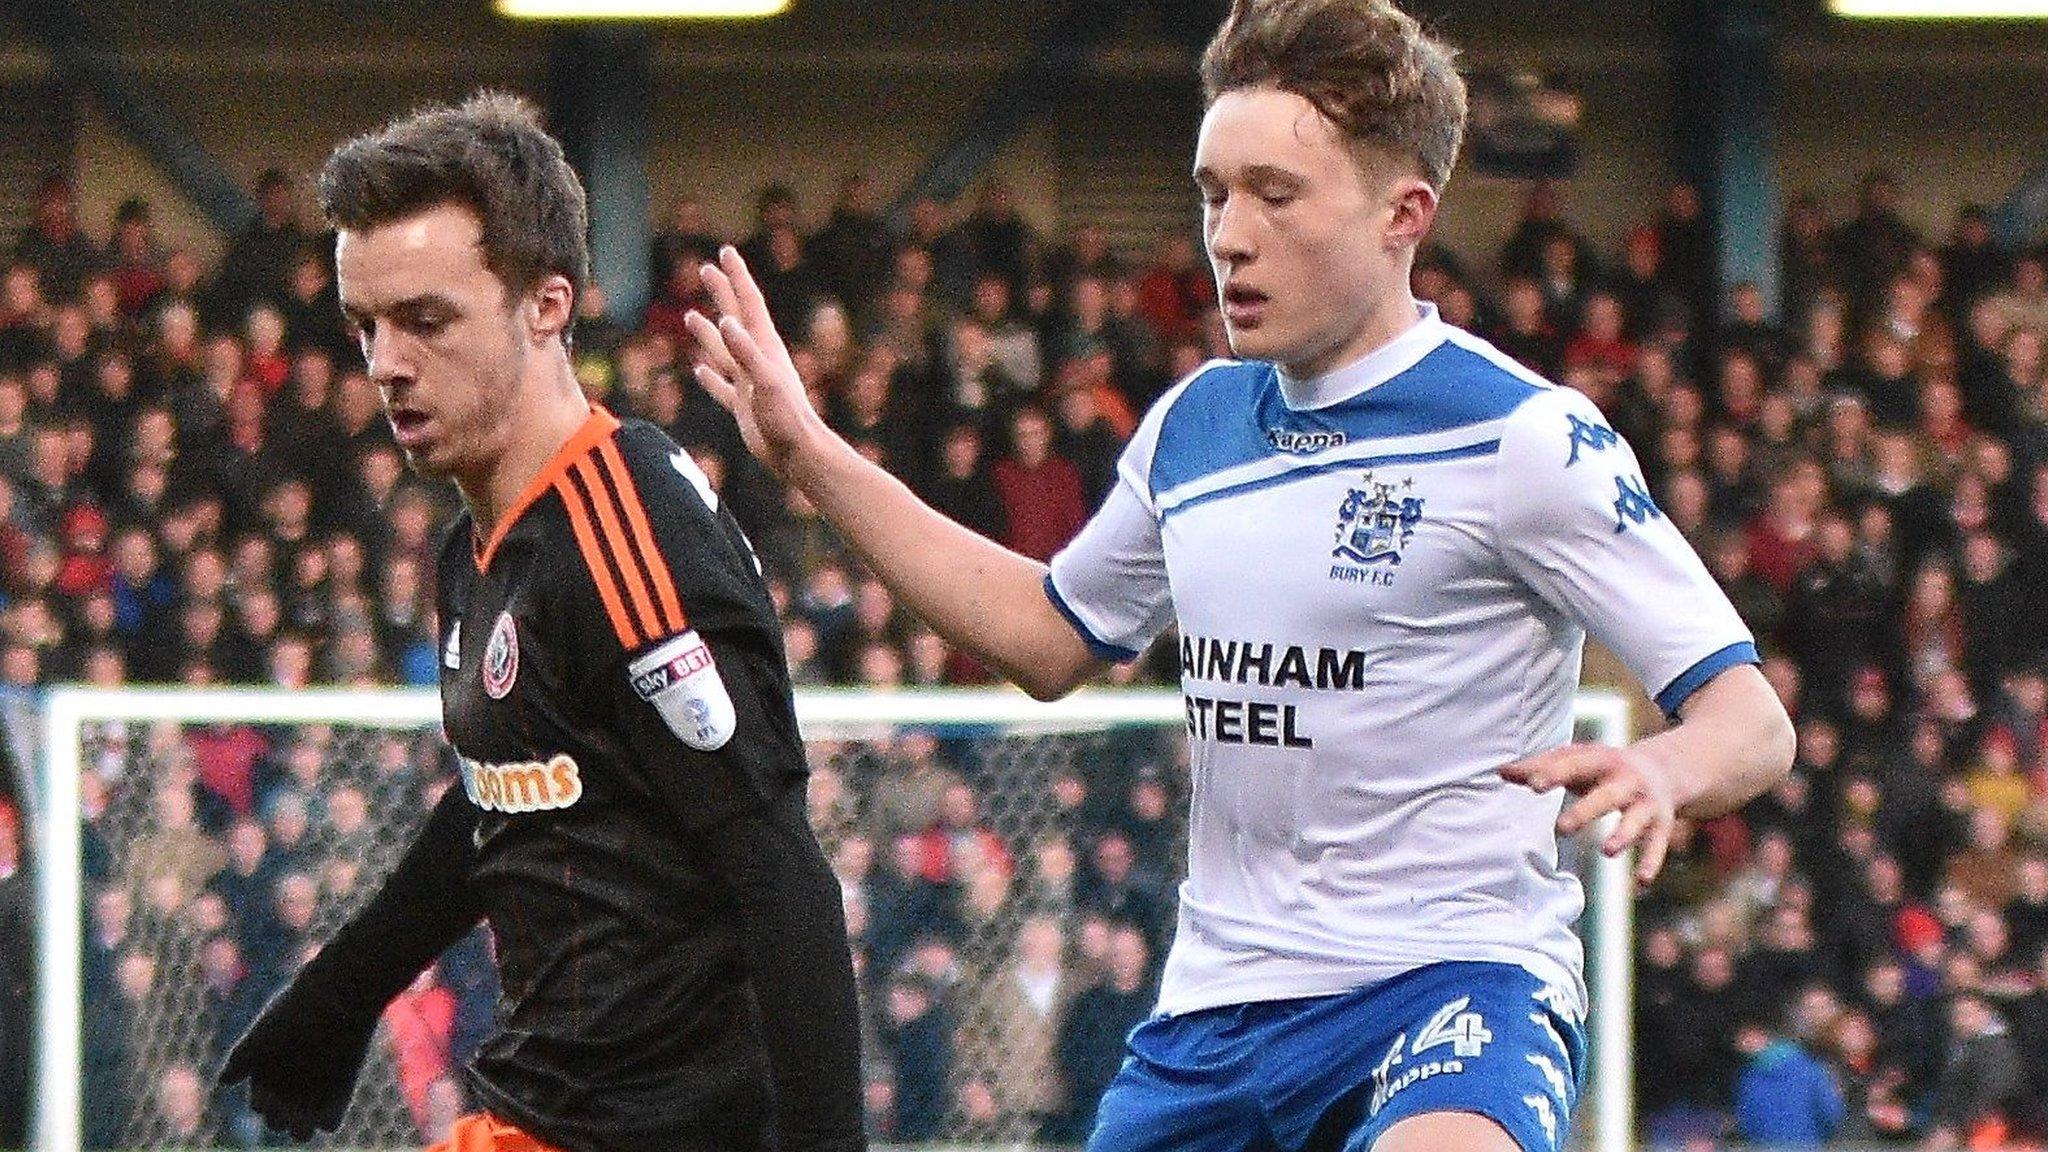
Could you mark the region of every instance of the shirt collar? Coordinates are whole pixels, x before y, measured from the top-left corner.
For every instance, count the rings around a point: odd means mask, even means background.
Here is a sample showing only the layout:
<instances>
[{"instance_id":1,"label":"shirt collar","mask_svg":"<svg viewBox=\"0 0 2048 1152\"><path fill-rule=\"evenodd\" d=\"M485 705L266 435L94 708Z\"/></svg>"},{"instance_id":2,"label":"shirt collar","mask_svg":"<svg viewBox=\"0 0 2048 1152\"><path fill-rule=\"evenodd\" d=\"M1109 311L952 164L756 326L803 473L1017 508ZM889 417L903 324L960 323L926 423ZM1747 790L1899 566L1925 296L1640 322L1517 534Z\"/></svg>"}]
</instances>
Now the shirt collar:
<instances>
[{"instance_id":1,"label":"shirt collar","mask_svg":"<svg viewBox=\"0 0 2048 1152\"><path fill-rule=\"evenodd\" d=\"M1448 326L1440 319L1436 305L1425 301L1417 303L1418 321L1390 341L1357 360L1322 375L1307 379L1296 379L1280 368L1277 376L1282 396L1289 408L1297 410L1325 408L1362 393L1410 369L1446 340Z\"/></svg>"}]
</instances>

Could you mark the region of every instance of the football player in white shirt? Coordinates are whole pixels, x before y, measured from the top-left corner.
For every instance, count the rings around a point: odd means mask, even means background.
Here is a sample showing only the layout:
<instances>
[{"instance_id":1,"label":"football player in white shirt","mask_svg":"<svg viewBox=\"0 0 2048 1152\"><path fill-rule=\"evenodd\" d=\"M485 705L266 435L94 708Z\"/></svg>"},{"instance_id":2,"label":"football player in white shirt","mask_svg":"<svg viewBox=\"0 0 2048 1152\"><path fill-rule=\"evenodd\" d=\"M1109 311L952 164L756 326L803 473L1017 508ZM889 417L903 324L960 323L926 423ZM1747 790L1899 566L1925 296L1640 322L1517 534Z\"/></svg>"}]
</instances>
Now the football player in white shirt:
<instances>
[{"instance_id":1,"label":"football player in white shirt","mask_svg":"<svg viewBox=\"0 0 2048 1152\"><path fill-rule=\"evenodd\" d=\"M706 354L697 379L736 414L750 448L811 500L883 580L933 627L1041 699L1062 695L1178 624L1193 776L1189 870L1157 1015L1132 1033L1130 1057L1102 1101L1090 1149L1147 1152L1327 1149L1345 1152L1556 1152L1584 1075L1582 958L1570 929L1583 901L1556 842L1614 813L1604 852L1635 851L1639 883L1659 872L1674 820L1724 814L1766 789L1790 768L1792 731L1737 615L1646 490L1634 455L1584 397L1544 382L1415 301L1408 283L1462 138L1466 96L1449 50L1386 0L1237 0L1202 61L1207 102L1194 162L1207 247L1236 361L1210 364L1161 398L1132 438L1105 506L1048 569L951 523L832 433L812 408L748 269L730 248L705 273L722 315L689 321ZM1676 723L1626 748L1567 744L1581 645L1589 632L1618 653Z\"/></svg>"}]
</instances>

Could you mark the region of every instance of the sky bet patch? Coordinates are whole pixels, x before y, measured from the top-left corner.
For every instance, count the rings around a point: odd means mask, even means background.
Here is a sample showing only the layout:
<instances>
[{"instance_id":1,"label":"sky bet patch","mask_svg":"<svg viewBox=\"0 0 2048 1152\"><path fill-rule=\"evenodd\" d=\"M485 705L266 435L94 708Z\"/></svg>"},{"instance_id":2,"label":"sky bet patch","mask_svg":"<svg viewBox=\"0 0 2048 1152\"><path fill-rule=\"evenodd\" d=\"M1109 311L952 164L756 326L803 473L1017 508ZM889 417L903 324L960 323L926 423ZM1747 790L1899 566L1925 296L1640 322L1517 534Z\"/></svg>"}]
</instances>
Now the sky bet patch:
<instances>
[{"instance_id":1,"label":"sky bet patch","mask_svg":"<svg viewBox=\"0 0 2048 1152\"><path fill-rule=\"evenodd\" d=\"M629 672L636 695L655 706L671 731L685 744L700 751L714 751L724 746L733 734L737 723L734 707L707 646L693 628L674 637L630 664Z\"/></svg>"}]
</instances>

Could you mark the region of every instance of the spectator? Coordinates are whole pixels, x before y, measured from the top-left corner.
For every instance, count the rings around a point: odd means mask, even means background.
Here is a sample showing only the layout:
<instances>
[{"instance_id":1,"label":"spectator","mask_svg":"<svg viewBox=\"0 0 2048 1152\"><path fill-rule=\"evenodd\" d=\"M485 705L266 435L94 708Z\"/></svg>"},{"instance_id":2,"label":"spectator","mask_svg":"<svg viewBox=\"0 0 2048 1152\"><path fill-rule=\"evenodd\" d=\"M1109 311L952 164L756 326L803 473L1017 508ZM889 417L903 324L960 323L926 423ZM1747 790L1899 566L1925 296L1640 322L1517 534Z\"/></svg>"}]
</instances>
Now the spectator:
<instances>
[{"instance_id":1,"label":"spectator","mask_svg":"<svg viewBox=\"0 0 2048 1152\"><path fill-rule=\"evenodd\" d=\"M1088 514L1081 474L1072 461L1053 452L1053 425L1043 410L1025 406L1011 418L1012 454L996 463L991 477L1001 500L1009 532L1002 541L1016 552L1046 562L1078 532Z\"/></svg>"},{"instance_id":2,"label":"spectator","mask_svg":"<svg viewBox=\"0 0 2048 1152\"><path fill-rule=\"evenodd\" d=\"M935 820L921 835L922 875L936 883L964 883L983 870L991 870L1005 877L1014 873L1014 863L1002 839L981 819L980 800L971 786L956 780L941 789Z\"/></svg>"},{"instance_id":3,"label":"spectator","mask_svg":"<svg viewBox=\"0 0 2048 1152\"><path fill-rule=\"evenodd\" d=\"M925 484L922 493L927 502L961 524L992 539L1006 538L1007 520L1002 498L983 465L981 431L972 421L961 421L953 424L945 433L935 474Z\"/></svg>"},{"instance_id":4,"label":"spectator","mask_svg":"<svg viewBox=\"0 0 2048 1152\"><path fill-rule=\"evenodd\" d=\"M174 1063L155 1074L149 1096L149 1111L141 1127L139 1142L155 1147L196 1149L214 1147L214 1126L206 1112L206 1093L198 1070L184 1063Z\"/></svg>"},{"instance_id":5,"label":"spectator","mask_svg":"<svg viewBox=\"0 0 2048 1152\"><path fill-rule=\"evenodd\" d=\"M932 1141L945 1133L953 1071L953 1022L936 984L920 973L901 973L888 982L886 1020L881 1033L895 1069L893 1140L906 1143Z\"/></svg>"},{"instance_id":6,"label":"spectator","mask_svg":"<svg viewBox=\"0 0 2048 1152\"><path fill-rule=\"evenodd\" d=\"M1068 1006L1056 1042L1064 1099L1063 1106L1041 1133L1043 1140L1074 1143L1092 1129L1098 1100L1124 1059L1124 1038L1151 1014L1155 994L1151 946L1145 928L1125 922L1109 929L1108 972L1103 983L1080 992Z\"/></svg>"},{"instance_id":7,"label":"spectator","mask_svg":"<svg viewBox=\"0 0 2048 1152\"><path fill-rule=\"evenodd\" d=\"M1826 1066L1804 1047L1755 1019L1739 1022L1733 1043L1747 1061L1738 1076L1735 1091L1735 1130L1744 1140L1782 1148L1822 1148L1841 1125L1844 1115L1844 1098Z\"/></svg>"},{"instance_id":8,"label":"spectator","mask_svg":"<svg viewBox=\"0 0 2048 1152\"><path fill-rule=\"evenodd\" d=\"M824 226L806 241L806 260L816 267L827 291L840 300L853 301L865 295L868 287L881 281L886 273L890 253L883 221L875 206L873 179L865 172L853 172L842 179L830 214Z\"/></svg>"},{"instance_id":9,"label":"spectator","mask_svg":"<svg viewBox=\"0 0 2048 1152\"><path fill-rule=\"evenodd\" d=\"M131 845L128 883L132 891L143 892L156 877L174 877L188 892L202 886L225 866L227 853L219 844L196 824L193 786L168 778L159 783L152 794L153 830Z\"/></svg>"},{"instance_id":10,"label":"spectator","mask_svg":"<svg viewBox=\"0 0 2048 1152\"><path fill-rule=\"evenodd\" d=\"M99 269L103 255L78 224L77 191L70 180L54 173L45 177L35 193L35 218L21 233L11 259L37 271L43 291L55 300L76 298L86 278Z\"/></svg>"},{"instance_id":11,"label":"spectator","mask_svg":"<svg viewBox=\"0 0 2048 1152\"><path fill-rule=\"evenodd\" d=\"M221 328L229 319L246 317L250 306L259 300L280 301L289 296L289 280L294 260L303 249L316 245L316 237L302 225L292 181L281 168L268 168L259 177L256 189L258 213L245 230L233 240L222 260L207 318L208 327Z\"/></svg>"},{"instance_id":12,"label":"spectator","mask_svg":"<svg viewBox=\"0 0 2048 1152\"><path fill-rule=\"evenodd\" d=\"M904 833L891 840L884 868L872 875L866 894L868 929L863 938L871 970L882 981L921 939L958 939L964 932L956 907L957 893L953 888L931 881L922 874L924 847L920 837Z\"/></svg>"},{"instance_id":13,"label":"spectator","mask_svg":"<svg viewBox=\"0 0 2048 1152\"><path fill-rule=\"evenodd\" d=\"M1841 1141L1863 1143L1895 1143L1910 1135L1913 1127L1912 1112L1900 1093L1906 1084L1905 1071L1883 1060L1876 1030L1867 1014L1859 1009L1850 1009L1838 1015L1828 1027L1828 1054L1835 1079L1840 1087L1843 1106L1841 1126L1833 1133Z\"/></svg>"},{"instance_id":14,"label":"spectator","mask_svg":"<svg viewBox=\"0 0 2048 1152\"><path fill-rule=\"evenodd\" d=\"M1943 1059L1944 1031L1936 1003L1908 995L1904 966L1888 955L1875 960L1865 971L1862 984L1864 1003L1880 1035L1880 1059L1897 1067L1907 1076L1903 1097L1910 1099L1933 1087Z\"/></svg>"},{"instance_id":15,"label":"spectator","mask_svg":"<svg viewBox=\"0 0 2048 1152\"><path fill-rule=\"evenodd\" d=\"M1148 947L1156 951L1163 942L1167 926L1162 906L1163 894L1143 885L1135 871L1136 856L1130 840L1123 832L1112 829L1102 832L1096 839L1088 858L1091 866L1082 878L1077 893L1078 908L1138 927L1146 934Z\"/></svg>"},{"instance_id":16,"label":"spectator","mask_svg":"<svg viewBox=\"0 0 2048 1152\"><path fill-rule=\"evenodd\" d=\"M1043 914L1028 915L1019 927L1014 949L979 988L962 1019L962 1051L980 1053L976 1075L989 1089L998 1139L1030 1140L1058 1106L1059 1070L1054 1053L1060 1024L1076 990L1064 960L1065 942L1058 918Z\"/></svg>"},{"instance_id":17,"label":"spectator","mask_svg":"<svg viewBox=\"0 0 2048 1152\"><path fill-rule=\"evenodd\" d=\"M2018 1049L2005 1022L1981 995L1966 992L1954 998L1950 1010L1950 1047L1943 1063L1930 1118L1930 1130L1923 1148L1936 1149L1997 1147L2010 1130L2013 1109L2026 1085Z\"/></svg>"}]
</instances>

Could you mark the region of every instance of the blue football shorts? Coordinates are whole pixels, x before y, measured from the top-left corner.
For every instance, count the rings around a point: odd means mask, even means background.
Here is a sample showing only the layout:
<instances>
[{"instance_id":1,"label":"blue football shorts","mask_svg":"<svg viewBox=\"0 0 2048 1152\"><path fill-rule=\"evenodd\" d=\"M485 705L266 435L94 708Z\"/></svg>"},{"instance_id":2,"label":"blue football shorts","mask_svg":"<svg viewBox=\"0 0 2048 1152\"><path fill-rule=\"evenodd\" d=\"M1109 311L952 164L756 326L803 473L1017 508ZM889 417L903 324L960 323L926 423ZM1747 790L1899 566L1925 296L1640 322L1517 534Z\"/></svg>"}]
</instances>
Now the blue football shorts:
<instances>
[{"instance_id":1,"label":"blue football shorts","mask_svg":"<svg viewBox=\"0 0 2048 1152\"><path fill-rule=\"evenodd\" d=\"M1503 1126L1526 1152L1559 1152L1565 1145L1585 1066L1585 1032L1561 996L1519 965L1444 961L1345 994L1227 1006L1144 1021L1129 1036L1127 1057L1101 1101L1088 1152L1365 1152L1394 1123L1417 1114L1448 1111L1478 1113Z\"/></svg>"}]
</instances>

